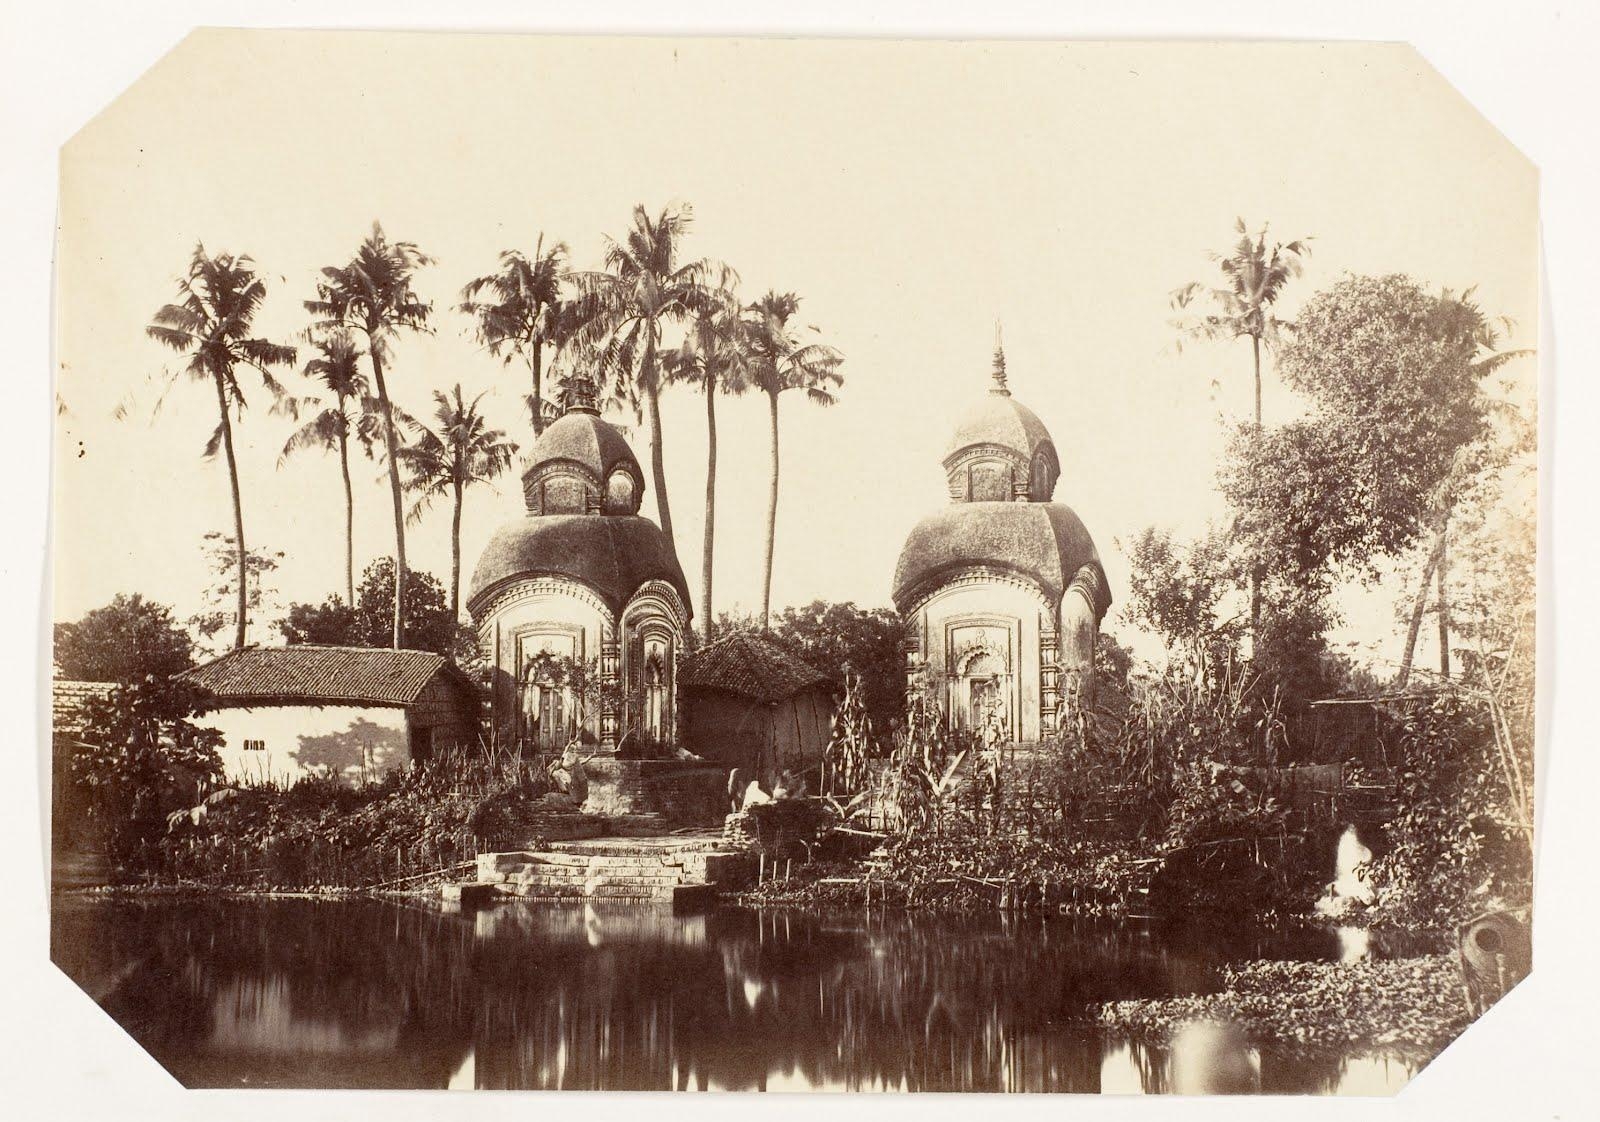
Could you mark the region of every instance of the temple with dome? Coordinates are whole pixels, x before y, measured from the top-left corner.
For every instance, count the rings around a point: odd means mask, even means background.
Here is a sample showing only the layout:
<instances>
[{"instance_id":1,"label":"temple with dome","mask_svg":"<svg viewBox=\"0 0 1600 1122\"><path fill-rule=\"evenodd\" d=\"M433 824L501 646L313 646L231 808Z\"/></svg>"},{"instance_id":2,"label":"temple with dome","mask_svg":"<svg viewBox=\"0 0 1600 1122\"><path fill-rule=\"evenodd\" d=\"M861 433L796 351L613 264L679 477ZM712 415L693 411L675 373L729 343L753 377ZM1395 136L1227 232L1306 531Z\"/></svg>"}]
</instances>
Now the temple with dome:
<instances>
[{"instance_id":1,"label":"temple with dome","mask_svg":"<svg viewBox=\"0 0 1600 1122\"><path fill-rule=\"evenodd\" d=\"M894 576L892 595L912 634L908 673L936 696L951 727L974 730L994 728L1005 740L1027 742L1048 738L1064 726L1091 689L1095 641L1112 597L1094 544L1084 524L1068 506L1052 500L1062 470L1053 439L1038 416L1014 398L1009 390L1003 350L997 337L990 390L968 408L957 425L943 462L951 503L917 523L906 539Z\"/></svg>"},{"instance_id":2,"label":"temple with dome","mask_svg":"<svg viewBox=\"0 0 1600 1122\"><path fill-rule=\"evenodd\" d=\"M476 563L467 602L492 671L493 724L500 741L559 750L577 736L605 755L629 745L647 747L673 742L677 728L676 668L692 616L687 586L671 543L656 524L639 514L645 477L623 434L599 416L592 382L576 377L568 383L564 413L534 440L523 475L526 515L498 528ZM582 665L594 676L595 688L576 690L560 671L561 663Z\"/></svg>"}]
</instances>

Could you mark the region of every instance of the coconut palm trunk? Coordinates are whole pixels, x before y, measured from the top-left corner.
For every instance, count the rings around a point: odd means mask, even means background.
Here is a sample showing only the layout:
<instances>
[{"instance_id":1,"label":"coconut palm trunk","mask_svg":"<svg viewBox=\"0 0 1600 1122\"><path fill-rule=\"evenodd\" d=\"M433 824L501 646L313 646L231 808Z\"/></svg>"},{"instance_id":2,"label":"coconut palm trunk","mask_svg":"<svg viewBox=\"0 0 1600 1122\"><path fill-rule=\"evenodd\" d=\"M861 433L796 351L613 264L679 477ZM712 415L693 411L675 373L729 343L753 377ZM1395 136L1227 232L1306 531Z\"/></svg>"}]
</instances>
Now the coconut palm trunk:
<instances>
[{"instance_id":1,"label":"coconut palm trunk","mask_svg":"<svg viewBox=\"0 0 1600 1122\"><path fill-rule=\"evenodd\" d=\"M1261 586L1264 575L1264 567L1257 561L1251 568L1249 593L1250 601L1250 634L1253 654L1255 644L1259 642L1262 604L1261 599ZM1254 374L1254 418L1255 440L1259 442L1263 427L1262 408L1261 340L1259 335L1252 335Z\"/></svg>"},{"instance_id":2,"label":"coconut palm trunk","mask_svg":"<svg viewBox=\"0 0 1600 1122\"><path fill-rule=\"evenodd\" d=\"M346 558L347 592L346 604L353 609L355 602L354 583L353 530L353 493L349 465L347 424L341 424L338 430L339 455L345 502ZM345 404L342 397L339 402L341 416L345 415Z\"/></svg>"},{"instance_id":3,"label":"coconut palm trunk","mask_svg":"<svg viewBox=\"0 0 1600 1122\"><path fill-rule=\"evenodd\" d=\"M768 392L770 428L770 471L768 511L763 572L762 617L763 630L770 630L770 610L776 519L779 491L780 452L779 443L779 398L777 393Z\"/></svg>"},{"instance_id":4,"label":"coconut palm trunk","mask_svg":"<svg viewBox=\"0 0 1600 1122\"><path fill-rule=\"evenodd\" d=\"M1448 545L1448 518L1440 527L1437 550L1438 558L1436 574L1438 601L1439 654L1441 678L1448 680L1451 675L1451 661L1450 638L1451 623L1447 584L1449 556Z\"/></svg>"},{"instance_id":5,"label":"coconut palm trunk","mask_svg":"<svg viewBox=\"0 0 1600 1122\"><path fill-rule=\"evenodd\" d=\"M708 443L706 495L702 561L702 591L703 633L706 643L712 642L714 635L713 584L714 535L717 458L717 437L715 407L715 382L708 377L705 386Z\"/></svg>"},{"instance_id":6,"label":"coconut palm trunk","mask_svg":"<svg viewBox=\"0 0 1600 1122\"><path fill-rule=\"evenodd\" d=\"M650 429L652 482L656 494L659 525L675 558L676 550L664 470L663 437L657 380L655 340L651 337L646 343L645 364L643 383Z\"/></svg>"},{"instance_id":7,"label":"coconut palm trunk","mask_svg":"<svg viewBox=\"0 0 1600 1122\"><path fill-rule=\"evenodd\" d=\"M460 571L461 567L460 532L464 495L462 475L458 474L454 483L451 537L451 603L452 619L459 621L460 615Z\"/></svg>"},{"instance_id":8,"label":"coconut palm trunk","mask_svg":"<svg viewBox=\"0 0 1600 1122\"><path fill-rule=\"evenodd\" d=\"M240 484L226 389L222 378L220 374L214 377L218 400L222 439L229 475L234 522L234 533L238 575L237 588L237 613L235 649L242 649L246 645L248 596L247 592L246 553Z\"/></svg>"},{"instance_id":9,"label":"coconut palm trunk","mask_svg":"<svg viewBox=\"0 0 1600 1122\"><path fill-rule=\"evenodd\" d=\"M372 339L369 346L374 372L374 382L380 405L391 492L396 544L396 555L392 634L392 648L401 649L404 638L404 625L402 611L407 570L405 548L404 513L402 503L402 487L399 470L398 449L391 405L387 391L377 339Z\"/></svg>"},{"instance_id":10,"label":"coconut palm trunk","mask_svg":"<svg viewBox=\"0 0 1600 1122\"><path fill-rule=\"evenodd\" d=\"M531 345L530 367L531 371L532 413L532 427L536 438L541 434L545 425L542 394L542 342L536 338Z\"/></svg>"}]
</instances>

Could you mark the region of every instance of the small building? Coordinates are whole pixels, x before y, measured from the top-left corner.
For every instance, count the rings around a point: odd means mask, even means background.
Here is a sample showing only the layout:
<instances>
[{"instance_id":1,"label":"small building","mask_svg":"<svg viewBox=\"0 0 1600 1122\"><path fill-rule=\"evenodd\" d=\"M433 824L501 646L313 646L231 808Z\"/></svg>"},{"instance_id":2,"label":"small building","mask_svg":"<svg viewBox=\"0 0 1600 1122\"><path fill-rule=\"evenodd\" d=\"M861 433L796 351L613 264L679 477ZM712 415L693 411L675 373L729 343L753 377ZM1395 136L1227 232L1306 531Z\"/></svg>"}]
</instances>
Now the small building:
<instances>
[{"instance_id":1,"label":"small building","mask_svg":"<svg viewBox=\"0 0 1600 1122\"><path fill-rule=\"evenodd\" d=\"M467 602L493 673L492 706L497 739L538 751L559 751L575 737L593 745L600 755L648 754L677 740L675 669L691 617L689 592L671 542L656 524L639 513L645 486L643 471L623 435L599 415L592 381L576 376L567 382L564 414L541 433L530 450L523 475L525 514L499 527L476 563ZM575 668L589 688L573 686Z\"/></svg>"},{"instance_id":2,"label":"small building","mask_svg":"<svg viewBox=\"0 0 1600 1122\"><path fill-rule=\"evenodd\" d=\"M991 389L961 416L943 462L951 503L920 521L907 536L893 581L893 600L915 634L909 671L932 688L951 728L972 730L997 726L1006 740L1031 742L1050 737L1070 720L1075 707L1091 690L1095 640L1112 599L1096 548L1085 525L1069 507L1053 500L1061 466L1051 435L1037 415L1010 395L1002 349L996 344Z\"/></svg>"},{"instance_id":3,"label":"small building","mask_svg":"<svg viewBox=\"0 0 1600 1122\"><path fill-rule=\"evenodd\" d=\"M678 673L688 748L698 755L728 767L748 769L770 791L774 779L786 769L801 772L817 767L830 739L834 707L832 683L826 676L763 635L740 631L683 656Z\"/></svg>"},{"instance_id":4,"label":"small building","mask_svg":"<svg viewBox=\"0 0 1600 1122\"><path fill-rule=\"evenodd\" d=\"M372 780L448 749L476 747L479 736L479 693L468 678L445 657L426 651L298 645L282 647L244 647L177 676L209 694L207 712L195 722L222 732L224 773L230 781L288 781L314 774L328 774L352 782Z\"/></svg>"}]
</instances>

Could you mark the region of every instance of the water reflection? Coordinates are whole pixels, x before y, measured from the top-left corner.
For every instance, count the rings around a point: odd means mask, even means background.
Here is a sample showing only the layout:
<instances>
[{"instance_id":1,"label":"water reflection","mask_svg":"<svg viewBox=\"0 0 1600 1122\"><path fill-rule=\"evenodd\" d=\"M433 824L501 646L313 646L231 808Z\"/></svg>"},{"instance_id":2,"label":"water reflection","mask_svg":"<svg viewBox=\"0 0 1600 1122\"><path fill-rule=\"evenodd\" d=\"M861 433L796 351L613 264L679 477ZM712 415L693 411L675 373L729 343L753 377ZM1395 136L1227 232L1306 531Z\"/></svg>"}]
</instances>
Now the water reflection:
<instances>
[{"instance_id":1,"label":"water reflection","mask_svg":"<svg viewBox=\"0 0 1600 1122\"><path fill-rule=\"evenodd\" d=\"M101 901L59 899L52 934L56 959L126 1029L187 1085L649 1089L1167 1091L1182 1089L1206 1046L1212 1071L1240 1076L1227 1034L1160 1051L1105 1037L1083 1014L1102 1001L1210 990L1220 961L1265 957L1340 957L1334 933L1207 932L1010 918L932 919L895 914L837 918L729 909L692 917L638 907L506 905L472 914L374 901ZM1348 1056L1292 1057L1266 1049L1244 1055L1253 1089L1306 1092L1384 1086L1407 1073Z\"/></svg>"}]
</instances>

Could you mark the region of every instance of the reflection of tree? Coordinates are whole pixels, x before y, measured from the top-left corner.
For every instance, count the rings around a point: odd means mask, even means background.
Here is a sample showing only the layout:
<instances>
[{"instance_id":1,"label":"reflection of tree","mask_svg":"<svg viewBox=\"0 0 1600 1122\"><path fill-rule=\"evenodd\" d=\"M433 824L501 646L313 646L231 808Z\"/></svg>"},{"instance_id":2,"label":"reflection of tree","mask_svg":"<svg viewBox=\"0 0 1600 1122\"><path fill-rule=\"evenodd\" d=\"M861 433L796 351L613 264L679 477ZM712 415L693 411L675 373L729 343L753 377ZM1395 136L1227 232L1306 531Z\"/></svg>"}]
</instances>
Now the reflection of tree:
<instances>
[{"instance_id":1,"label":"reflection of tree","mask_svg":"<svg viewBox=\"0 0 1600 1122\"><path fill-rule=\"evenodd\" d=\"M991 917L929 919L906 914L821 920L810 914L726 909L695 918L653 908L504 904L475 914L449 915L425 906L380 901L191 901L57 905L57 958L76 977L121 978L103 1002L109 1012L186 1084L442 1087L470 1050L479 1086L538 1089L759 1088L782 1076L819 1087L1098 1092L1105 1040L1088 1019L1088 1005L1110 999L1183 993L1217 956L1215 937L1196 931L1143 932L1130 926ZM1263 1083L1276 1091L1324 1090L1336 1065L1263 1055ZM1160 1049L1134 1052L1150 1090L1164 1087ZM80 961L90 945L104 961Z\"/></svg>"},{"instance_id":2,"label":"reflection of tree","mask_svg":"<svg viewBox=\"0 0 1600 1122\"><path fill-rule=\"evenodd\" d=\"M322 735L299 735L299 748L289 753L301 766L314 773L324 773L336 776L376 780L386 772L407 763L407 742L403 730L383 726L363 717L353 720L345 730Z\"/></svg>"}]
</instances>

